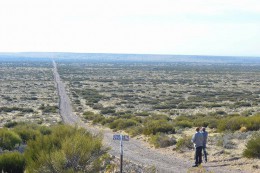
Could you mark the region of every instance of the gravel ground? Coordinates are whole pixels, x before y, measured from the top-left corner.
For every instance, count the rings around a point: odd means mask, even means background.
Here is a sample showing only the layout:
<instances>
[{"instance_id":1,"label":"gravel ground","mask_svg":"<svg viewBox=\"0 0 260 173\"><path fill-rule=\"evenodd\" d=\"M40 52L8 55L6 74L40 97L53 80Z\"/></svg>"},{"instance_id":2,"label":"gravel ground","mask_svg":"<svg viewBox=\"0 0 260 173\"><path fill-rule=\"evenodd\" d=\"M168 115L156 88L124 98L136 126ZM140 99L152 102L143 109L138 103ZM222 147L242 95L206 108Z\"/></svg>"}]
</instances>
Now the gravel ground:
<instances>
[{"instance_id":1,"label":"gravel ground","mask_svg":"<svg viewBox=\"0 0 260 173\"><path fill-rule=\"evenodd\" d=\"M147 147L143 141L135 139L130 139L130 141L124 142L124 159L128 160L132 162L140 165L151 166L155 166L158 173L191 172L197 172L196 168L191 168L193 161L188 159L186 160L173 155L161 153L158 150ZM65 89L65 86L61 80L59 75L57 69L56 63L53 61L54 70L53 68L54 77L59 96L59 106L60 114L64 122L71 125L77 125L83 127L96 134L101 132L104 137L103 141L106 146L110 147L110 154L119 157L120 155L120 146L119 141L114 141L113 136L114 132L109 129L105 128L100 128L91 126L81 121L79 117L75 116L73 113L71 104L68 96ZM243 172L239 168L231 170L228 163L223 163L216 162L212 163L208 163L204 164L204 168L207 172L226 173L232 173Z\"/></svg>"}]
</instances>

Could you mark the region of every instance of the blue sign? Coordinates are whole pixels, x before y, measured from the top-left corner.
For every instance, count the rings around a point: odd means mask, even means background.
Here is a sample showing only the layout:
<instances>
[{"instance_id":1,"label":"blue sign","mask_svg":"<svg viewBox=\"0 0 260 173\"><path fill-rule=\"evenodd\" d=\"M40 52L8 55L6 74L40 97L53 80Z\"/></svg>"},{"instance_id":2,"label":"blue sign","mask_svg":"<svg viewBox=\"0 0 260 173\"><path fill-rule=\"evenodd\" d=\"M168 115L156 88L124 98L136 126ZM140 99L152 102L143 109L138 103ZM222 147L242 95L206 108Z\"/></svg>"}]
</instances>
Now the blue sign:
<instances>
[{"instance_id":1,"label":"blue sign","mask_svg":"<svg viewBox=\"0 0 260 173\"><path fill-rule=\"evenodd\" d=\"M113 135L113 140L121 140L121 135ZM122 135L122 140L125 141L129 141L129 136L127 135Z\"/></svg>"}]
</instances>

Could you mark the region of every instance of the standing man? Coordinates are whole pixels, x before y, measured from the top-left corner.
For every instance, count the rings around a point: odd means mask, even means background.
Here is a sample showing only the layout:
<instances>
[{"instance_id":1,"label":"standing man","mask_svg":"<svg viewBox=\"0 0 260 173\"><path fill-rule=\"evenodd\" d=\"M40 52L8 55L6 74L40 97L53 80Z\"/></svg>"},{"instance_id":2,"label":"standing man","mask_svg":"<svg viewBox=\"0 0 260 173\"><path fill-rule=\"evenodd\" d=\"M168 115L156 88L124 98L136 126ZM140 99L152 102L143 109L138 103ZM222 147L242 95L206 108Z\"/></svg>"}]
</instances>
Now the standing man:
<instances>
[{"instance_id":1,"label":"standing man","mask_svg":"<svg viewBox=\"0 0 260 173\"><path fill-rule=\"evenodd\" d=\"M205 127L202 127L202 131L201 132L203 136L203 147L202 149L203 151L205 164L207 161L207 154L206 147L208 135L208 132L207 132Z\"/></svg>"},{"instance_id":2,"label":"standing man","mask_svg":"<svg viewBox=\"0 0 260 173\"><path fill-rule=\"evenodd\" d=\"M203 142L204 138L203 140L203 135L204 134L200 133L200 129L198 126L196 129L196 132L193 136L191 140L191 141L194 145L195 149L195 165L194 163L193 167L198 167L198 164L199 166L202 162L202 154Z\"/></svg>"}]
</instances>

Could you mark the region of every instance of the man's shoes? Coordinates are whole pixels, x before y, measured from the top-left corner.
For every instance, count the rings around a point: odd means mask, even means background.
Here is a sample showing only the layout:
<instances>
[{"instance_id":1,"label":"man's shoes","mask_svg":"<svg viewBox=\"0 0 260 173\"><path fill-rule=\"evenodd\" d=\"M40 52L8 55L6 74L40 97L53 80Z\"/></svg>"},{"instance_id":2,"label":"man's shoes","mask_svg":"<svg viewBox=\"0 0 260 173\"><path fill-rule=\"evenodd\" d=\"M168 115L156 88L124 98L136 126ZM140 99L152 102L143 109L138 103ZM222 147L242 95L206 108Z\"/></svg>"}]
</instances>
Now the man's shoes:
<instances>
[{"instance_id":1,"label":"man's shoes","mask_svg":"<svg viewBox=\"0 0 260 173\"><path fill-rule=\"evenodd\" d=\"M207 163L207 159L206 158L204 162Z\"/></svg>"},{"instance_id":2,"label":"man's shoes","mask_svg":"<svg viewBox=\"0 0 260 173\"><path fill-rule=\"evenodd\" d=\"M196 164L192 165L192 167L199 167L197 166L199 165Z\"/></svg>"}]
</instances>

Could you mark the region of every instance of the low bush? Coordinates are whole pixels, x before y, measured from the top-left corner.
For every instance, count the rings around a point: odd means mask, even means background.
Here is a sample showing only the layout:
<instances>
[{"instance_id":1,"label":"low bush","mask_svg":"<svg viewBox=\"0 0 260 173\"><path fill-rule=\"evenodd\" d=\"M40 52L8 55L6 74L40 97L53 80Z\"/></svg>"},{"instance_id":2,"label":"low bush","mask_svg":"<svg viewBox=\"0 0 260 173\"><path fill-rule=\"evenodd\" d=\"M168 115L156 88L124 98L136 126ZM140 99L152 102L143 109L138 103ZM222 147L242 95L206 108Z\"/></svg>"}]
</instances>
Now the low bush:
<instances>
[{"instance_id":1,"label":"low bush","mask_svg":"<svg viewBox=\"0 0 260 173\"><path fill-rule=\"evenodd\" d=\"M177 107L175 104L163 103L165 104L158 104L153 106L153 109L173 109Z\"/></svg>"},{"instance_id":2,"label":"low bush","mask_svg":"<svg viewBox=\"0 0 260 173\"><path fill-rule=\"evenodd\" d=\"M95 89L85 89L83 90L76 90L75 89L74 94L81 96L86 100L86 104L92 106L96 103L97 103L103 98L105 97L99 94L99 92Z\"/></svg>"},{"instance_id":3,"label":"low bush","mask_svg":"<svg viewBox=\"0 0 260 173\"><path fill-rule=\"evenodd\" d=\"M172 137L168 137L168 136L162 133L157 133L156 135L152 135L149 140L151 144L155 146L157 148L162 148L174 145L177 143L176 139Z\"/></svg>"},{"instance_id":4,"label":"low bush","mask_svg":"<svg viewBox=\"0 0 260 173\"><path fill-rule=\"evenodd\" d=\"M9 128L11 128L17 125L18 123L14 121L10 121L12 122L8 122L4 124L4 127Z\"/></svg>"},{"instance_id":5,"label":"low bush","mask_svg":"<svg viewBox=\"0 0 260 173\"><path fill-rule=\"evenodd\" d=\"M25 113L33 113L34 111L34 110L30 108L26 108L12 107L0 107L0 112L6 112L19 111Z\"/></svg>"},{"instance_id":6,"label":"low bush","mask_svg":"<svg viewBox=\"0 0 260 173\"><path fill-rule=\"evenodd\" d=\"M219 120L217 119L213 116L206 116L204 117L200 117L196 118L193 122L193 128L194 126L197 127L203 127L216 128L218 124Z\"/></svg>"},{"instance_id":7,"label":"low bush","mask_svg":"<svg viewBox=\"0 0 260 173\"><path fill-rule=\"evenodd\" d=\"M248 141L246 145L246 149L243 152L243 156L249 158L258 158L259 160L260 156L260 132L256 133L255 133L249 141Z\"/></svg>"},{"instance_id":8,"label":"low bush","mask_svg":"<svg viewBox=\"0 0 260 173\"><path fill-rule=\"evenodd\" d=\"M149 112L143 111L145 112L139 112L135 114L138 116L149 116L150 115Z\"/></svg>"},{"instance_id":9,"label":"low bush","mask_svg":"<svg viewBox=\"0 0 260 173\"><path fill-rule=\"evenodd\" d=\"M125 119L119 118L121 119L118 119L109 124L109 127L112 129L121 130L126 129L132 126L135 126L139 123L132 119Z\"/></svg>"},{"instance_id":10,"label":"low bush","mask_svg":"<svg viewBox=\"0 0 260 173\"><path fill-rule=\"evenodd\" d=\"M150 118L149 116L147 120L149 121L150 120L165 120L170 121L171 120L167 115L163 114L152 114Z\"/></svg>"},{"instance_id":11,"label":"low bush","mask_svg":"<svg viewBox=\"0 0 260 173\"><path fill-rule=\"evenodd\" d=\"M194 148L192 141L191 143L191 138L193 137L189 136L183 136L185 137L178 139L180 140L177 140L176 146L176 150L180 151L186 149L190 149Z\"/></svg>"},{"instance_id":12,"label":"low bush","mask_svg":"<svg viewBox=\"0 0 260 173\"><path fill-rule=\"evenodd\" d=\"M173 125L173 124L166 120L151 120L147 122L144 125L143 134L148 135L152 134L154 135L159 132L166 133L175 133L175 129Z\"/></svg>"},{"instance_id":13,"label":"low bush","mask_svg":"<svg viewBox=\"0 0 260 173\"><path fill-rule=\"evenodd\" d=\"M94 112L88 111L83 114L85 119L92 121L93 124L95 124L99 123L104 125L106 120L104 116L99 114L95 114Z\"/></svg>"},{"instance_id":14,"label":"low bush","mask_svg":"<svg viewBox=\"0 0 260 173\"><path fill-rule=\"evenodd\" d=\"M260 114L258 114L253 116L247 117L239 116L231 116L224 118L218 123L218 127L217 127L219 131L231 130L232 131L240 130L242 126L243 127L244 127L248 130L255 131L260 129Z\"/></svg>"},{"instance_id":15,"label":"low bush","mask_svg":"<svg viewBox=\"0 0 260 173\"><path fill-rule=\"evenodd\" d=\"M4 150L13 150L18 143L19 145L22 141L22 140L17 133L14 132L8 129L4 128L2 129L0 129L0 147Z\"/></svg>"},{"instance_id":16,"label":"low bush","mask_svg":"<svg viewBox=\"0 0 260 173\"><path fill-rule=\"evenodd\" d=\"M139 125L140 126L134 126L131 128L126 129L126 132L132 137L136 136L143 133L143 127Z\"/></svg>"},{"instance_id":17,"label":"low bush","mask_svg":"<svg viewBox=\"0 0 260 173\"><path fill-rule=\"evenodd\" d=\"M236 117L226 118L222 119L218 125L218 130L222 131L229 130L233 131L238 130L240 129L243 124L244 126L245 121L245 117L237 116L239 117L234 116Z\"/></svg>"},{"instance_id":18,"label":"low bush","mask_svg":"<svg viewBox=\"0 0 260 173\"><path fill-rule=\"evenodd\" d=\"M247 130L255 131L260 130L260 113L257 114L249 117L248 117L246 125Z\"/></svg>"},{"instance_id":19,"label":"low bush","mask_svg":"<svg viewBox=\"0 0 260 173\"><path fill-rule=\"evenodd\" d=\"M47 104L46 106L43 104L39 107L40 111L41 109L43 113L57 113L59 108L57 107L59 106L51 106Z\"/></svg>"},{"instance_id":20,"label":"low bush","mask_svg":"<svg viewBox=\"0 0 260 173\"><path fill-rule=\"evenodd\" d=\"M116 112L114 108L115 107L105 107L107 108L103 108L101 111L102 114L111 114Z\"/></svg>"},{"instance_id":21,"label":"low bush","mask_svg":"<svg viewBox=\"0 0 260 173\"><path fill-rule=\"evenodd\" d=\"M98 124L99 123L103 125L106 123L106 119L103 115L97 114L95 115L97 116L93 119L92 123L94 124Z\"/></svg>"},{"instance_id":22,"label":"low bush","mask_svg":"<svg viewBox=\"0 0 260 173\"><path fill-rule=\"evenodd\" d=\"M184 121L177 121L175 124L176 126L182 128L187 128L185 127L191 128L193 125L193 123L187 120L182 120Z\"/></svg>"},{"instance_id":23,"label":"low bush","mask_svg":"<svg viewBox=\"0 0 260 173\"><path fill-rule=\"evenodd\" d=\"M217 128L219 121L219 120L213 117L214 118L209 119L208 121L208 125L209 128L214 129L212 128ZM205 126L203 127L207 127L207 126Z\"/></svg>"},{"instance_id":24,"label":"low bush","mask_svg":"<svg viewBox=\"0 0 260 173\"><path fill-rule=\"evenodd\" d=\"M243 127L250 131L255 131L260 129L260 115L259 113L255 115L249 116L242 116L239 114L233 114L225 115L225 112L219 111L218 112L212 113L208 115L204 115L186 116L180 116L175 119L175 121L176 125L180 124L181 126L184 121L185 122L189 125L189 122L192 122L192 126L195 127L201 126L206 127L213 128L217 128L219 132L226 131L233 131L240 130L242 126ZM186 124L184 123L184 127Z\"/></svg>"},{"instance_id":25,"label":"low bush","mask_svg":"<svg viewBox=\"0 0 260 173\"><path fill-rule=\"evenodd\" d=\"M18 152L8 152L0 155L0 168L1 172L16 173L23 173L25 168L25 160L24 155Z\"/></svg>"},{"instance_id":26,"label":"low bush","mask_svg":"<svg viewBox=\"0 0 260 173\"><path fill-rule=\"evenodd\" d=\"M83 113L85 119L90 120L94 120L96 118L96 114L94 112L88 111Z\"/></svg>"},{"instance_id":27,"label":"low bush","mask_svg":"<svg viewBox=\"0 0 260 173\"><path fill-rule=\"evenodd\" d=\"M26 172L99 172L101 165L101 157L106 153L106 149L102 148L102 141L101 137L97 136L93 136L84 129L78 129L74 127L63 125L59 125L51 128L51 133L47 135L41 135L35 139L28 141L28 145L25 152L26 166Z\"/></svg>"},{"instance_id":28,"label":"low bush","mask_svg":"<svg viewBox=\"0 0 260 173\"><path fill-rule=\"evenodd\" d=\"M91 105L88 106L92 106L92 108L97 110L102 109L103 109L103 105L99 103L95 103Z\"/></svg>"}]
</instances>

